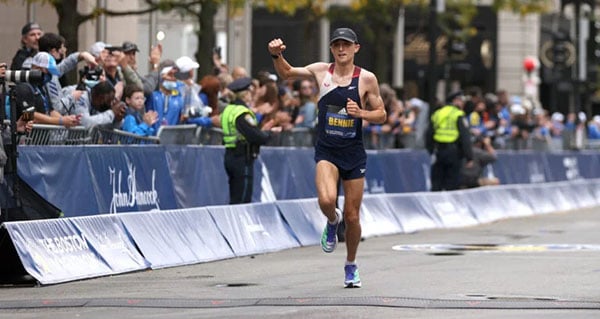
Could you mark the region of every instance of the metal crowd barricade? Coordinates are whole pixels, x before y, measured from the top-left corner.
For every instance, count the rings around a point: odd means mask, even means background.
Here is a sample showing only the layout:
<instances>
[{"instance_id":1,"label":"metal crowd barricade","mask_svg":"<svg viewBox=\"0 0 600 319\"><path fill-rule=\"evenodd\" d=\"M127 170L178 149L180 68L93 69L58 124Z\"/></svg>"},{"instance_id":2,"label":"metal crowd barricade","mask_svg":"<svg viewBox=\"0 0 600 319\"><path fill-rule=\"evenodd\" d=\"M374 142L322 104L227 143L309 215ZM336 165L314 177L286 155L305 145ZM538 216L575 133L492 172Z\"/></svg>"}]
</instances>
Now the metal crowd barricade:
<instances>
[{"instance_id":1,"label":"metal crowd barricade","mask_svg":"<svg viewBox=\"0 0 600 319\"><path fill-rule=\"evenodd\" d=\"M221 128L213 127L214 128L206 129L201 129L199 135L199 143L203 145L223 145L223 132Z\"/></svg>"},{"instance_id":2,"label":"metal crowd barricade","mask_svg":"<svg viewBox=\"0 0 600 319\"><path fill-rule=\"evenodd\" d=\"M30 132L22 138L21 143L29 145L74 145L89 144L91 141L89 130L82 126L67 128L63 126L43 124L33 124L31 132Z\"/></svg>"},{"instance_id":3,"label":"metal crowd barricade","mask_svg":"<svg viewBox=\"0 0 600 319\"><path fill-rule=\"evenodd\" d=\"M160 127L157 133L158 138L161 144L191 145L200 143L200 138L201 128L194 124L180 124L178 125L164 125Z\"/></svg>"},{"instance_id":4,"label":"metal crowd barricade","mask_svg":"<svg viewBox=\"0 0 600 319\"><path fill-rule=\"evenodd\" d=\"M159 142L158 137L152 136L142 136L125 131L117 129L104 128L100 127L94 127L91 131L90 136L93 144L103 144L120 145L143 144L158 144Z\"/></svg>"},{"instance_id":5,"label":"metal crowd barricade","mask_svg":"<svg viewBox=\"0 0 600 319\"><path fill-rule=\"evenodd\" d=\"M303 127L297 127L299 128L294 128L290 131L284 131L280 133L280 146L310 147L314 146L314 137L313 130L309 128Z\"/></svg>"}]
</instances>

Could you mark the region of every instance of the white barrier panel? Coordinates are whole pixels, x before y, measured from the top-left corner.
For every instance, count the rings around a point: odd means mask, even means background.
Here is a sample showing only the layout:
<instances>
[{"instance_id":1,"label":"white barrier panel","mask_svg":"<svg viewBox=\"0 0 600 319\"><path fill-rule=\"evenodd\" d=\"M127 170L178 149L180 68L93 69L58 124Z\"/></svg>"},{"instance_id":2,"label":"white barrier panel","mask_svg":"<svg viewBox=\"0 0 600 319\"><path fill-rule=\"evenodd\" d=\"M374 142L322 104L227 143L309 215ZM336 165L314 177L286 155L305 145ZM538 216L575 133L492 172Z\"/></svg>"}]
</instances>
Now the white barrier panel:
<instances>
[{"instance_id":1,"label":"white barrier panel","mask_svg":"<svg viewBox=\"0 0 600 319\"><path fill-rule=\"evenodd\" d=\"M417 195L421 193L414 193L410 194L389 194L375 195L382 198L387 202L392 212L398 221L401 227L405 233L410 233L427 229L440 228L444 226L437 214L429 212L425 209Z\"/></svg>"},{"instance_id":2,"label":"white barrier panel","mask_svg":"<svg viewBox=\"0 0 600 319\"><path fill-rule=\"evenodd\" d=\"M375 195L365 195L363 201L360 214L362 230L362 237L368 238L369 237L392 234L400 233L404 232L400 223L393 212L393 209L385 198Z\"/></svg>"},{"instance_id":3,"label":"white barrier panel","mask_svg":"<svg viewBox=\"0 0 600 319\"><path fill-rule=\"evenodd\" d=\"M252 204L221 206L213 206L207 208L215 221L217 226L232 248L236 256L241 256L276 251L301 246L294 236L293 236L278 209L274 203L261 203L257 204Z\"/></svg>"},{"instance_id":4,"label":"white barrier panel","mask_svg":"<svg viewBox=\"0 0 600 319\"><path fill-rule=\"evenodd\" d=\"M138 270L147 269L149 265L138 252L121 223L116 216L101 215L68 219L37 220L22 222L9 222L3 223L13 242L25 270L42 284L51 284L87 278L116 274Z\"/></svg>"},{"instance_id":5,"label":"white barrier panel","mask_svg":"<svg viewBox=\"0 0 600 319\"><path fill-rule=\"evenodd\" d=\"M318 245L320 242L321 235L327 219L321 212L319 207L318 202L314 197L310 199L290 200L276 202L276 205L291 229L291 230L302 246Z\"/></svg>"},{"instance_id":6,"label":"white barrier panel","mask_svg":"<svg viewBox=\"0 0 600 319\"><path fill-rule=\"evenodd\" d=\"M120 218L129 232L135 240L138 247L153 269L211 261L235 257L206 208L194 208L185 210L154 211L148 212L120 214Z\"/></svg>"},{"instance_id":7,"label":"white barrier panel","mask_svg":"<svg viewBox=\"0 0 600 319\"><path fill-rule=\"evenodd\" d=\"M478 223L477 219L472 215L468 205L466 203L456 200L454 196L454 192L432 192L430 193L421 193L415 194L426 212L437 215L442 224L443 227L462 227L474 225Z\"/></svg>"},{"instance_id":8,"label":"white barrier panel","mask_svg":"<svg viewBox=\"0 0 600 319\"><path fill-rule=\"evenodd\" d=\"M481 191L478 189L467 189L469 190L458 191L453 194L454 197L461 202L465 203L469 208L469 210L479 223L485 223L497 220L505 217L509 207L507 206L505 201L499 200L502 196L502 194L507 195L502 189L497 189L497 192L491 192Z\"/></svg>"},{"instance_id":9,"label":"white barrier panel","mask_svg":"<svg viewBox=\"0 0 600 319\"><path fill-rule=\"evenodd\" d=\"M582 180L569 183L564 183L560 186L563 191L570 191L571 199L577 204L577 208L585 208L592 207L598 204L596 199L588 183Z\"/></svg>"}]
</instances>

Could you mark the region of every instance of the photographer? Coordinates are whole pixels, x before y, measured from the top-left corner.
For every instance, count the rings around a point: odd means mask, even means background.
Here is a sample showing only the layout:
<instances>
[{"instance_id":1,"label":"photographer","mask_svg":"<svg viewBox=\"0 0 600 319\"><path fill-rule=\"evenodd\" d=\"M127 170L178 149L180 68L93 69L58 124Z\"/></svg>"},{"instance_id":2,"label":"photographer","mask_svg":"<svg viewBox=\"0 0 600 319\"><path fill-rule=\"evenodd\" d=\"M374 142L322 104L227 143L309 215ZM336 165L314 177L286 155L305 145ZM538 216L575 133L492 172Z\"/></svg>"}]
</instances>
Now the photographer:
<instances>
[{"instance_id":1,"label":"photographer","mask_svg":"<svg viewBox=\"0 0 600 319\"><path fill-rule=\"evenodd\" d=\"M25 120L32 120L36 123L44 124L61 125L68 127L79 125L79 118L74 115L63 116L57 111L53 107L50 102L50 97L48 93L46 85L51 81L53 77L59 74L54 58L46 52L39 52L32 58L32 70L40 70L43 75L43 81L31 83L27 82L20 82L13 88L16 106L16 118L20 119L25 112L33 107L34 112L32 117Z\"/></svg>"},{"instance_id":2,"label":"photographer","mask_svg":"<svg viewBox=\"0 0 600 319\"><path fill-rule=\"evenodd\" d=\"M59 77L75 69L79 61L86 61L89 65L96 66L97 64L93 56L87 52L76 52L66 56L65 39L60 35L53 33L45 33L39 40L39 48L40 52L48 52L56 61L63 60L57 65L58 75L53 75L51 80L46 85L47 90L52 108L61 114L65 115L70 114L75 104L75 101L80 98L82 92L75 90L65 95L69 90L63 92Z\"/></svg>"}]
</instances>

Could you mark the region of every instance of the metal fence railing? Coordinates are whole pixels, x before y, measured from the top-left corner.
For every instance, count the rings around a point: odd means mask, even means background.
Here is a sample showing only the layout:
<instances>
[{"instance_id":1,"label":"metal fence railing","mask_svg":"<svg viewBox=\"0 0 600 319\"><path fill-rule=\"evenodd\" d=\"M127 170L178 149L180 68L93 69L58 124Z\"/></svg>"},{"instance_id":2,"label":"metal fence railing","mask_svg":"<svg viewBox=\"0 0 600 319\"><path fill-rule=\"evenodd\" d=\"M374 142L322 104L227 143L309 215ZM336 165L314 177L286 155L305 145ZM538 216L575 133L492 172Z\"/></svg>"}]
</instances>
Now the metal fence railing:
<instances>
[{"instance_id":1,"label":"metal fence railing","mask_svg":"<svg viewBox=\"0 0 600 319\"><path fill-rule=\"evenodd\" d=\"M142 136L134 134L129 132L116 129L103 128L99 127L93 127L90 132L90 137L93 144L103 144L120 145L143 144L159 144L159 139L154 136Z\"/></svg>"},{"instance_id":2,"label":"metal fence railing","mask_svg":"<svg viewBox=\"0 0 600 319\"><path fill-rule=\"evenodd\" d=\"M223 133L221 128L205 128L194 125L184 125L162 126L159 130L157 136L142 136L116 129L97 127L89 129L80 126L68 128L63 126L40 124L34 124L30 133L20 136L19 144L34 145L71 145L94 144L128 145L133 144L166 144L189 145L222 145ZM585 136L571 132L565 132L561 137L543 139L531 136L527 139L509 139L494 145L497 149L518 150L553 151L585 149L600 150L600 140L588 140ZM370 134L364 134L364 141L366 149L417 148L415 133L403 134L380 133L376 135ZM273 134L267 146L313 147L315 140L315 133L313 129L305 128L294 128L294 129Z\"/></svg>"},{"instance_id":3,"label":"metal fence railing","mask_svg":"<svg viewBox=\"0 0 600 319\"><path fill-rule=\"evenodd\" d=\"M20 142L23 144L32 145L71 145L88 144L91 142L89 130L81 126L69 128L63 126L40 124L33 124L32 130L22 138Z\"/></svg>"},{"instance_id":4,"label":"metal fence railing","mask_svg":"<svg viewBox=\"0 0 600 319\"><path fill-rule=\"evenodd\" d=\"M193 124L183 124L181 125L164 125L160 127L157 133L158 138L161 144L193 145L200 144L200 137L201 127Z\"/></svg>"}]
</instances>

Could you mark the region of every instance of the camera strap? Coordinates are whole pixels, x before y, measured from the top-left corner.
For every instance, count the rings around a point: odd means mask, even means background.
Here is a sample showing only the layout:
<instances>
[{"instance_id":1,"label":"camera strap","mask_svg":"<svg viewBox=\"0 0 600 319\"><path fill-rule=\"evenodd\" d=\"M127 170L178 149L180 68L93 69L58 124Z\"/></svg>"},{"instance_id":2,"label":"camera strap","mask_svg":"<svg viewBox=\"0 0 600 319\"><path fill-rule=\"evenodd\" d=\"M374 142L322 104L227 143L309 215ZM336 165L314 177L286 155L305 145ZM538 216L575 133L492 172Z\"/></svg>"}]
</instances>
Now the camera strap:
<instances>
[{"instance_id":1,"label":"camera strap","mask_svg":"<svg viewBox=\"0 0 600 319\"><path fill-rule=\"evenodd\" d=\"M6 118L7 120L7 111L6 113L7 108L6 106L10 107L10 103L9 96L6 91L6 87L3 86L2 91L0 95L2 99L2 102L4 102L0 108L0 118L2 121L2 125L0 125L2 127L4 127L3 122Z\"/></svg>"}]
</instances>

